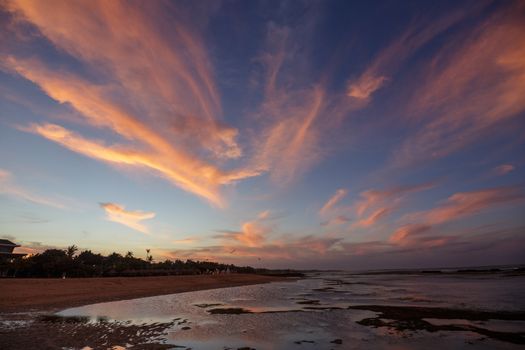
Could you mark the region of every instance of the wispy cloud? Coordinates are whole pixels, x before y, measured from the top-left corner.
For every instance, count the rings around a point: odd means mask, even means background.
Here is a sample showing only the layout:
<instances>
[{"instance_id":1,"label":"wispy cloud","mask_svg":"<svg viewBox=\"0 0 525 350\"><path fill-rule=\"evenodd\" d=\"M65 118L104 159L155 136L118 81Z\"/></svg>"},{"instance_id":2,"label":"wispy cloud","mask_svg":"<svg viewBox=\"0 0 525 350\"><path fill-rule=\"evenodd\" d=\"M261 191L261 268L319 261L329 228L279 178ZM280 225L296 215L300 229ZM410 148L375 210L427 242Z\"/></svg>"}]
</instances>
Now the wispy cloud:
<instances>
[{"instance_id":1,"label":"wispy cloud","mask_svg":"<svg viewBox=\"0 0 525 350\"><path fill-rule=\"evenodd\" d=\"M347 95L356 99L365 100L369 99L372 94L383 86L387 80L387 78L383 76L370 76L364 75L359 78L359 81L351 82L348 87Z\"/></svg>"},{"instance_id":2,"label":"wispy cloud","mask_svg":"<svg viewBox=\"0 0 525 350\"><path fill-rule=\"evenodd\" d=\"M384 217L388 215L393 209L394 208L385 207L381 207L383 208L379 208L374 211L368 216L360 220L356 223L357 226L366 227L367 227L371 226L375 224Z\"/></svg>"},{"instance_id":3,"label":"wispy cloud","mask_svg":"<svg viewBox=\"0 0 525 350\"><path fill-rule=\"evenodd\" d=\"M47 197L34 193L34 192L16 184L11 173L5 170L0 169L0 194L5 194L14 198L20 199L34 203L53 207L63 209L65 208L65 200L59 201L61 200L55 198Z\"/></svg>"},{"instance_id":4,"label":"wispy cloud","mask_svg":"<svg viewBox=\"0 0 525 350\"><path fill-rule=\"evenodd\" d=\"M390 238L390 242L395 243L404 243L413 239L413 237L426 232L430 230L432 226L421 224L409 224L398 228L392 235Z\"/></svg>"},{"instance_id":5,"label":"wispy cloud","mask_svg":"<svg viewBox=\"0 0 525 350\"><path fill-rule=\"evenodd\" d=\"M375 224L380 220L399 208L407 196L414 193L427 190L435 186L435 183L425 183L423 184L419 184L407 186L400 186L388 188L384 190L379 190L373 189L364 191L360 193L360 198L354 205L355 214L358 219L355 224L356 227L369 227Z\"/></svg>"},{"instance_id":6,"label":"wispy cloud","mask_svg":"<svg viewBox=\"0 0 525 350\"><path fill-rule=\"evenodd\" d=\"M326 156L329 135L352 110L359 107L348 99L343 91L329 92L327 86L327 72L317 78L312 74L309 59L296 43L305 41L314 31L317 13L313 7L305 11L301 24L278 25L272 22L268 23L265 46L256 60L263 66L263 100L254 112L260 137L252 140L251 168L260 171L268 171L274 184L284 186L295 180Z\"/></svg>"},{"instance_id":7,"label":"wispy cloud","mask_svg":"<svg viewBox=\"0 0 525 350\"><path fill-rule=\"evenodd\" d=\"M525 103L521 93L525 88L525 66L523 58L525 54L525 29L522 6L516 4L494 14L491 18L480 25L469 30L441 50L428 65L424 75L417 82L413 100L405 105L410 107L408 113L419 127L411 134L394 153L394 164L403 166L432 159L441 158L460 150L492 132L496 126L517 116L525 110Z\"/></svg>"},{"instance_id":8,"label":"wispy cloud","mask_svg":"<svg viewBox=\"0 0 525 350\"><path fill-rule=\"evenodd\" d=\"M199 239L195 237L189 237L181 239L171 241L172 243L177 245L182 244L186 245L187 244L193 244L199 241Z\"/></svg>"},{"instance_id":9,"label":"wispy cloud","mask_svg":"<svg viewBox=\"0 0 525 350\"><path fill-rule=\"evenodd\" d=\"M180 164L174 163L172 159L166 158L162 155L154 154L120 145L106 146L102 141L87 139L58 125L52 124L33 124L25 129L40 135L80 154L112 164L130 166L153 170L164 177L181 187L205 198L216 205L223 205L222 200L217 190L217 186L224 181L229 183L230 180L222 177L213 167L209 167L195 160L187 159L186 168L181 169ZM194 171L189 173L190 168Z\"/></svg>"},{"instance_id":10,"label":"wispy cloud","mask_svg":"<svg viewBox=\"0 0 525 350\"><path fill-rule=\"evenodd\" d=\"M285 239L281 240L270 240L260 245L253 246L242 244L235 244L176 250L171 251L170 258L181 257L204 260L205 259L228 261L238 263L250 263L256 265L273 263L277 262L289 264L292 261L307 261L310 259L318 259L332 252L334 248L341 240L340 238L318 237L308 235L298 238Z\"/></svg>"},{"instance_id":11,"label":"wispy cloud","mask_svg":"<svg viewBox=\"0 0 525 350\"><path fill-rule=\"evenodd\" d=\"M267 222L269 218L269 211L263 211L257 215L257 217L253 220L248 221L241 223L241 231L222 230L220 234L216 235L215 238L223 239L227 241L235 241L240 244L250 247L254 247L261 246L268 238L267 236L273 231L272 227Z\"/></svg>"},{"instance_id":12,"label":"wispy cloud","mask_svg":"<svg viewBox=\"0 0 525 350\"><path fill-rule=\"evenodd\" d=\"M106 215L106 219L126 226L143 233L149 234L149 229L141 223L142 221L154 218L156 214L152 212L134 211L130 211L125 209L125 207L119 204L111 203L100 203L100 205L105 211Z\"/></svg>"},{"instance_id":13,"label":"wispy cloud","mask_svg":"<svg viewBox=\"0 0 525 350\"><path fill-rule=\"evenodd\" d=\"M372 95L383 86L392 76L396 74L406 59L412 55L424 45L465 17L466 11L456 11L441 18L426 21L422 20L416 21L388 46L380 51L363 73L358 77L349 81L348 84L347 95L356 99L368 102L372 99Z\"/></svg>"},{"instance_id":14,"label":"wispy cloud","mask_svg":"<svg viewBox=\"0 0 525 350\"><path fill-rule=\"evenodd\" d=\"M487 209L509 204L525 200L525 193L522 187L500 187L496 188L485 189L476 191L456 193L452 195L441 205L428 211L411 214L408 218L417 218L430 224L439 224L447 222L471 215L479 213Z\"/></svg>"},{"instance_id":15,"label":"wispy cloud","mask_svg":"<svg viewBox=\"0 0 525 350\"><path fill-rule=\"evenodd\" d=\"M434 208L424 211L417 212L406 215L401 220L409 223L402 226L394 232L390 238L390 242L405 244L412 241L413 237L429 231L435 226L458 220L470 216L475 215L494 208L512 204L518 202L525 201L525 190L521 187L499 187L474 191L456 193L447 198L447 200Z\"/></svg>"},{"instance_id":16,"label":"wispy cloud","mask_svg":"<svg viewBox=\"0 0 525 350\"><path fill-rule=\"evenodd\" d=\"M496 175L501 176L505 175L515 170L515 166L511 164L503 164L498 166L493 169L493 173Z\"/></svg>"},{"instance_id":17,"label":"wispy cloud","mask_svg":"<svg viewBox=\"0 0 525 350\"><path fill-rule=\"evenodd\" d=\"M350 220L347 216L343 215L338 215L338 216L329 219L329 220L321 222L321 226L330 226L334 225L336 226L345 224L349 222Z\"/></svg>"},{"instance_id":18,"label":"wispy cloud","mask_svg":"<svg viewBox=\"0 0 525 350\"><path fill-rule=\"evenodd\" d=\"M323 215L330 211L335 205L339 202L348 194L348 190L342 188L337 190L335 194L323 205L319 212L319 214Z\"/></svg>"},{"instance_id":19,"label":"wispy cloud","mask_svg":"<svg viewBox=\"0 0 525 350\"><path fill-rule=\"evenodd\" d=\"M221 185L260 174L256 171L222 171L212 164L216 160L241 157L242 151L236 140L238 131L220 121L222 110L210 63L200 37L182 18L168 37L150 15L158 14L158 21L166 20L162 15L162 4L156 4L147 8L116 2L110 4L96 1L87 3L63 2L50 6L43 6L37 1L11 1L6 8L22 22L34 25L42 35L60 49L75 57L95 74L96 80L63 69L57 69L43 59L12 56L4 57L4 68L15 72L39 86L50 97L77 110L85 122L98 128L106 128L128 141L126 152L133 155L141 154L140 161L128 161L122 151L118 157L120 162L130 165L146 166L161 172L179 187L196 194L219 206L225 204L218 190ZM32 128L42 131L58 130L58 126L40 125ZM116 152L96 141L100 153ZM107 156L89 152L93 158L108 161ZM81 136L70 134L68 140L72 142ZM88 152L77 147L68 147L75 151ZM63 138L60 143L67 147ZM137 31L129 31L130 26Z\"/></svg>"}]
</instances>

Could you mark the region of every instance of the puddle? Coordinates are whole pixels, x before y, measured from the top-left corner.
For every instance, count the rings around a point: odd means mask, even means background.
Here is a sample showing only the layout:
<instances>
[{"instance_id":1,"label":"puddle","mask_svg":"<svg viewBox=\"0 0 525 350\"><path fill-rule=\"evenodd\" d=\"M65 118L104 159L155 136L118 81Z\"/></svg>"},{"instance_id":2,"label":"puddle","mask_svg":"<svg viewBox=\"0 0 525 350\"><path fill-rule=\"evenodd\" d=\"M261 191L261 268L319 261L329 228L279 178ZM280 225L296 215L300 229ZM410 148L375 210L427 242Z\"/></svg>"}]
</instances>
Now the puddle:
<instances>
[{"instance_id":1,"label":"puddle","mask_svg":"<svg viewBox=\"0 0 525 350\"><path fill-rule=\"evenodd\" d=\"M366 347L378 349L462 348L472 343L482 349L505 349L514 347L518 338L504 334L518 331L524 322L513 320L493 320L487 317L494 314L476 312L456 314L444 310L457 308L513 311L525 309L525 304L518 296L525 285L523 276L512 280L451 277L439 274L387 276L375 275L365 276L333 273L323 278L309 278L297 281L211 290L97 304L61 311L58 316L87 318L91 323L100 320L125 322L136 325L171 322L163 341L174 346L197 349L237 349L242 348L269 349L340 349ZM442 309L441 315L418 308L419 315L414 316L414 306ZM481 331L469 327L484 328ZM441 288L434 288L437 282Z\"/></svg>"}]
</instances>

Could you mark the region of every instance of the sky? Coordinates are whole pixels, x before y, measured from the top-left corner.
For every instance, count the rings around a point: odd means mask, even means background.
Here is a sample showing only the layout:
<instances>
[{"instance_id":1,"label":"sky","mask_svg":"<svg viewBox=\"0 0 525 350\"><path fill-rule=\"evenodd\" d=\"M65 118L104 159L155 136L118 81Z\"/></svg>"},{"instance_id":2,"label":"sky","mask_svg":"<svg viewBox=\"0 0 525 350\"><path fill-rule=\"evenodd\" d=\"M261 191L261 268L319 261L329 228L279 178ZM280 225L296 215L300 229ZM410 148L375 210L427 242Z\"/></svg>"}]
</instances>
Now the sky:
<instances>
[{"instance_id":1,"label":"sky","mask_svg":"<svg viewBox=\"0 0 525 350\"><path fill-rule=\"evenodd\" d=\"M4 0L0 2L0 236L21 244L20 252L34 253L73 245L105 254L130 251L142 258L150 248L155 260L176 259L210 260L259 267L365 269L462 266L525 263L525 3L516 1L108 1Z\"/></svg>"}]
</instances>

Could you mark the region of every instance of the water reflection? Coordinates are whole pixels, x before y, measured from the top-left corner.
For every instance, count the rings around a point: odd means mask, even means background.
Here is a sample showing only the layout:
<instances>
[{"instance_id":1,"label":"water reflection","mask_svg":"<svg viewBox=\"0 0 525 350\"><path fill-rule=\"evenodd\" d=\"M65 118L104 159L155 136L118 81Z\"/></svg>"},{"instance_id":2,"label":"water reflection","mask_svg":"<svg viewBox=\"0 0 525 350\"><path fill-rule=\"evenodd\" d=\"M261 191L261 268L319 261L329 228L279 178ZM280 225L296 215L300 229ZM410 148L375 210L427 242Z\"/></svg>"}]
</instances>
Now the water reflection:
<instances>
[{"instance_id":1,"label":"water reflection","mask_svg":"<svg viewBox=\"0 0 525 350\"><path fill-rule=\"evenodd\" d=\"M525 310L525 302L520 296L525 287L525 280L523 276L428 275L352 275L344 273L314 274L303 280L185 293L91 305L62 311L58 315L87 317L93 320L100 317L120 321L129 321L134 324L169 322L174 322L166 337L168 343L195 349L213 349L249 347L259 349L333 349L338 348L345 349L362 348L364 343L375 348L388 348L419 349L427 345L431 348L436 346L435 339L439 339L439 346L461 348L473 342L482 348L508 348L517 345L502 338L492 338L479 333L459 330L455 332L442 331L444 325L462 325L476 327L498 332L515 332L523 326L523 321L511 320L486 320L481 323L474 321L425 318L410 320L414 327L367 327L361 320L370 319L371 324L380 324L377 312L347 308L358 305L382 305L411 307L415 306L515 311ZM417 324L424 324L427 330L435 326L435 333L417 329Z\"/></svg>"}]
</instances>

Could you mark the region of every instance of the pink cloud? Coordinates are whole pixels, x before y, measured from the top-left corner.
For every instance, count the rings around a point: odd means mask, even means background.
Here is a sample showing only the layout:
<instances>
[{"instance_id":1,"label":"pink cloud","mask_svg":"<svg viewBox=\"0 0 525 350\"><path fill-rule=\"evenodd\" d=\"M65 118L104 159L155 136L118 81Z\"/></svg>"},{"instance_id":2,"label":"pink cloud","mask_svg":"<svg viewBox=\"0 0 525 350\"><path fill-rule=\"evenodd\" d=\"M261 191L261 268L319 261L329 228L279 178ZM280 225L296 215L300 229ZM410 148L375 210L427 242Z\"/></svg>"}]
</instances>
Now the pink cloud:
<instances>
[{"instance_id":1,"label":"pink cloud","mask_svg":"<svg viewBox=\"0 0 525 350\"><path fill-rule=\"evenodd\" d=\"M342 188L337 190L335 194L323 205L319 212L320 215L323 215L330 211L335 205L339 202L348 194L348 190Z\"/></svg>"},{"instance_id":2,"label":"pink cloud","mask_svg":"<svg viewBox=\"0 0 525 350\"><path fill-rule=\"evenodd\" d=\"M502 176L507 174L515 170L515 167L511 164L503 164L498 166L493 169L493 173L497 175Z\"/></svg>"},{"instance_id":3,"label":"pink cloud","mask_svg":"<svg viewBox=\"0 0 525 350\"><path fill-rule=\"evenodd\" d=\"M382 190L377 190L373 189L361 192L360 195L361 199L357 201L354 207L356 215L359 219L355 224L356 227L369 227L375 224L399 208L402 204L406 196L413 193L430 189L430 188L434 187L434 183L426 183L424 184L420 184L408 186L400 186Z\"/></svg>"},{"instance_id":4,"label":"pink cloud","mask_svg":"<svg viewBox=\"0 0 525 350\"><path fill-rule=\"evenodd\" d=\"M458 219L464 217L477 214L486 210L500 206L511 204L525 199L525 195L521 188L509 187L500 187L488 189L468 192L462 192L454 194L447 199L442 205L428 211L411 214L409 218L418 218L423 221L433 225L440 224Z\"/></svg>"},{"instance_id":5,"label":"pink cloud","mask_svg":"<svg viewBox=\"0 0 525 350\"><path fill-rule=\"evenodd\" d=\"M395 243L404 243L413 241L414 237L429 231L431 228L431 226L425 225L413 224L409 224L399 228L394 232L390 238L390 242Z\"/></svg>"},{"instance_id":6,"label":"pink cloud","mask_svg":"<svg viewBox=\"0 0 525 350\"><path fill-rule=\"evenodd\" d=\"M386 208L379 208L373 212L367 217L362 219L357 222L357 226L366 227L367 227L371 226L375 224L380 220L385 217L390 213L392 209L388 208L384 207Z\"/></svg>"},{"instance_id":7,"label":"pink cloud","mask_svg":"<svg viewBox=\"0 0 525 350\"><path fill-rule=\"evenodd\" d=\"M442 204L426 211L416 212L405 216L402 221L407 221L413 223L404 225L397 229L390 238L390 241L397 244L405 244L412 241L412 236L417 236L430 230L432 227L484 212L494 208L508 205L525 200L525 194L522 187L500 187L474 191L456 193L452 195Z\"/></svg>"},{"instance_id":8,"label":"pink cloud","mask_svg":"<svg viewBox=\"0 0 525 350\"><path fill-rule=\"evenodd\" d=\"M444 17L429 21L424 22L414 23L401 35L375 57L371 61L371 63L361 75L356 79L349 81L348 86L347 95L356 99L365 101L365 103L370 101L373 94L378 90L398 71L405 60L423 46L438 35L452 26L464 17L466 13L463 11L456 11Z\"/></svg>"},{"instance_id":9,"label":"pink cloud","mask_svg":"<svg viewBox=\"0 0 525 350\"><path fill-rule=\"evenodd\" d=\"M384 85L387 80L387 78L383 76L371 76L363 75L356 81L349 84L348 88L347 95L354 98L362 100L366 100L370 98L373 93L378 90Z\"/></svg>"},{"instance_id":10,"label":"pink cloud","mask_svg":"<svg viewBox=\"0 0 525 350\"><path fill-rule=\"evenodd\" d=\"M525 52L525 27L521 10L517 3L497 13L487 21L476 27L468 29L466 33L443 48L430 63L422 76L416 83L414 96L412 101L403 105L409 106L409 111L404 111L418 127L417 131L411 133L398 149L394 151L393 163L399 166L404 166L433 159L442 158L460 150L494 131L496 127L519 116L525 109L525 103L521 91L525 91L525 66L523 59Z\"/></svg>"},{"instance_id":11,"label":"pink cloud","mask_svg":"<svg viewBox=\"0 0 525 350\"><path fill-rule=\"evenodd\" d=\"M268 211L263 211L257 215L256 219L243 222L240 231L232 231L226 230L214 237L228 241L233 241L239 244L250 247L256 247L260 246L266 242L269 234L273 231L272 227L264 222L268 221L270 212Z\"/></svg>"},{"instance_id":12,"label":"pink cloud","mask_svg":"<svg viewBox=\"0 0 525 350\"><path fill-rule=\"evenodd\" d=\"M321 226L329 226L336 225L334 226L341 225L345 224L351 221L350 220L350 219L344 215L339 215L335 217L321 223Z\"/></svg>"},{"instance_id":13,"label":"pink cloud","mask_svg":"<svg viewBox=\"0 0 525 350\"><path fill-rule=\"evenodd\" d=\"M78 121L102 129L108 129L127 142L126 150L111 160L131 166L149 167L159 172L181 188L202 197L219 206L225 205L219 189L223 185L261 174L259 170L245 169L221 170L215 163L224 159L241 157L243 151L237 141L238 131L221 121L222 109L211 65L199 34L183 19L176 23L170 23L174 29L169 36L161 30L158 22L164 21L159 3L148 7L94 1L86 3L62 2L48 7L37 1L10 1L5 8L21 23L33 26L48 40L58 48L73 56L93 72L96 78L92 80L46 63L35 57L30 59L15 56L3 57L3 68L15 72L41 88L50 98L75 110ZM108 161L106 156L77 147L86 138L69 132L68 145L57 133L59 126L46 125L32 126L34 131L66 147L97 159ZM102 146L104 142L96 141L98 151L107 154L116 152L115 148ZM128 160L139 154L141 159L137 162ZM125 151L132 155L126 160ZM155 52L155 57L150 56L147 52ZM31 45L30 41L19 45Z\"/></svg>"}]
</instances>

